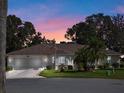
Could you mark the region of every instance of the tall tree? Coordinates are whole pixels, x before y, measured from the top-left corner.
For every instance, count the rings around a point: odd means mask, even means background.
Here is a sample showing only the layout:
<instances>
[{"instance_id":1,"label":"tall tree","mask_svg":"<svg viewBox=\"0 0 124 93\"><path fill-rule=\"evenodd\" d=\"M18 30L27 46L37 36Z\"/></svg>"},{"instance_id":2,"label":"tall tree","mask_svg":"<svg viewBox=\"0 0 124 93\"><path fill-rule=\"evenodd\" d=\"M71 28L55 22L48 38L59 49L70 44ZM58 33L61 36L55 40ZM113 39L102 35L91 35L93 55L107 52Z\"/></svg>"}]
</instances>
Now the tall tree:
<instances>
[{"instance_id":1,"label":"tall tree","mask_svg":"<svg viewBox=\"0 0 124 93\"><path fill-rule=\"evenodd\" d=\"M105 57L105 52L104 54L105 46L105 42L107 46L108 41L107 43L107 41L109 36L111 25L113 24L111 20L111 17L109 16L104 16L103 14L99 13L100 14L92 15L87 17L85 22L81 22L77 24L72 26L73 27L68 29L66 35L65 33L65 37L68 39L71 39L72 41L76 41L77 43L86 45L87 46L78 51L78 53L76 53L76 57L75 59L78 63L78 61L82 61L82 63L83 61L85 68L88 62L89 65L94 64L95 64L95 60L96 61L99 59L101 59Z\"/></svg>"},{"instance_id":2,"label":"tall tree","mask_svg":"<svg viewBox=\"0 0 124 93\"><path fill-rule=\"evenodd\" d=\"M96 62L100 59L104 59L106 56L106 52L105 54L106 50L105 52L106 45L105 47L104 40L103 42L100 38L96 37L91 37L91 38L88 45L89 55L89 61L94 64L94 62Z\"/></svg>"},{"instance_id":3,"label":"tall tree","mask_svg":"<svg viewBox=\"0 0 124 93\"><path fill-rule=\"evenodd\" d=\"M43 35L39 32L36 32L34 25L30 22L25 22L23 21L19 18L14 15L9 15L7 18L7 53L13 51L26 47L27 47L38 44L45 43L52 43L53 41L54 40L49 40L44 37L41 36Z\"/></svg>"},{"instance_id":4,"label":"tall tree","mask_svg":"<svg viewBox=\"0 0 124 93\"><path fill-rule=\"evenodd\" d=\"M89 25L84 22L81 22L75 25L73 25L73 27L68 29L65 35L66 38L71 40L74 41L75 41L80 44L87 44L88 40L89 42L90 37L95 35L96 34L94 26Z\"/></svg>"},{"instance_id":5,"label":"tall tree","mask_svg":"<svg viewBox=\"0 0 124 93\"><path fill-rule=\"evenodd\" d=\"M112 26L113 26L113 23L111 19L111 16L102 14L103 13L97 13L99 14L94 14L90 16L89 15L86 19L86 23L88 23L90 25L94 26L97 34L100 38L105 39L103 40L107 39L107 36L110 31Z\"/></svg>"},{"instance_id":6,"label":"tall tree","mask_svg":"<svg viewBox=\"0 0 124 93\"><path fill-rule=\"evenodd\" d=\"M5 61L6 51L5 53L6 47L6 23L7 9L7 0L0 0L0 93L5 93Z\"/></svg>"},{"instance_id":7,"label":"tall tree","mask_svg":"<svg viewBox=\"0 0 124 93\"><path fill-rule=\"evenodd\" d=\"M110 49L120 52L124 52L124 36L123 38L124 32L124 15L118 14L116 16L112 16L101 14L103 13L97 13L99 14L94 14L90 16L86 17L85 22L82 22L75 25L73 25L73 27L68 29L65 36L67 39L71 39L72 41L76 41L78 43L83 44L87 44L87 40L89 40L88 38L93 36L94 34L98 36L96 37L98 37L105 41L105 45ZM92 32L93 34L91 34Z\"/></svg>"},{"instance_id":8,"label":"tall tree","mask_svg":"<svg viewBox=\"0 0 124 93\"><path fill-rule=\"evenodd\" d=\"M6 50L7 53L21 48L22 46L22 44L21 44L17 35L19 33L18 28L19 27L23 26L22 25L22 22L20 18L19 18L14 15L10 15L8 16L7 17L7 43L6 47L7 51Z\"/></svg>"},{"instance_id":9,"label":"tall tree","mask_svg":"<svg viewBox=\"0 0 124 93\"><path fill-rule=\"evenodd\" d=\"M118 15L112 17L113 22L114 24L113 29L113 33L111 34L111 38L113 42L112 41L113 46L112 44L114 50L116 50L124 53L124 15L120 14L116 14Z\"/></svg>"}]
</instances>

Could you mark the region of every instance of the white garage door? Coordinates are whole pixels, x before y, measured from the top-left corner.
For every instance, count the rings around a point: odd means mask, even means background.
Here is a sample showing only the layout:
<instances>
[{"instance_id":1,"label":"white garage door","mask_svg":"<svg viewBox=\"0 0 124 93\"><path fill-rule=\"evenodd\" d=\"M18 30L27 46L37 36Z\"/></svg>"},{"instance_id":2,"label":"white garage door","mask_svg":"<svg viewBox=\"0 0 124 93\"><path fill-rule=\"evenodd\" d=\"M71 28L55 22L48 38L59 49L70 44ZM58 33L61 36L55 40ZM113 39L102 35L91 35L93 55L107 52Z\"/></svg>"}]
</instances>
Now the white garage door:
<instances>
[{"instance_id":1,"label":"white garage door","mask_svg":"<svg viewBox=\"0 0 124 93\"><path fill-rule=\"evenodd\" d=\"M32 68L36 69L44 67L46 67L46 66L48 62L47 61L49 60L44 60L44 57L14 57L11 63L13 68L16 69L27 69Z\"/></svg>"}]
</instances>

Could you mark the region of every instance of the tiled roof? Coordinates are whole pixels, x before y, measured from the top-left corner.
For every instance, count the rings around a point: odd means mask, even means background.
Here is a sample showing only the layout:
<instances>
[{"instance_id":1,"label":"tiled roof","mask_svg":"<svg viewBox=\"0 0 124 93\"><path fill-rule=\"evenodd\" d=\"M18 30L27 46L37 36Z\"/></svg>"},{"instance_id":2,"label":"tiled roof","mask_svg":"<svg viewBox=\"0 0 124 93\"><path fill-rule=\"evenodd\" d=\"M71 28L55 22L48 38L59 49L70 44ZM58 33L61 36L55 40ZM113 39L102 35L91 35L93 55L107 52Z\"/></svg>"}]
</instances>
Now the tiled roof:
<instances>
[{"instance_id":1,"label":"tiled roof","mask_svg":"<svg viewBox=\"0 0 124 93\"><path fill-rule=\"evenodd\" d=\"M11 52L6 55L52 55L56 53L57 54L62 54L73 55L78 49L82 47L82 45L76 44L38 44L40 45L36 45L26 48L12 52Z\"/></svg>"},{"instance_id":2,"label":"tiled roof","mask_svg":"<svg viewBox=\"0 0 124 93\"><path fill-rule=\"evenodd\" d=\"M77 44L70 44L66 43L64 44L42 44L36 45L26 48L12 52L11 52L6 55L54 55L56 53L58 55L74 55L75 52L79 49L83 47L83 45ZM109 55L122 55L120 53L112 51L113 50L106 50L106 54Z\"/></svg>"}]
</instances>

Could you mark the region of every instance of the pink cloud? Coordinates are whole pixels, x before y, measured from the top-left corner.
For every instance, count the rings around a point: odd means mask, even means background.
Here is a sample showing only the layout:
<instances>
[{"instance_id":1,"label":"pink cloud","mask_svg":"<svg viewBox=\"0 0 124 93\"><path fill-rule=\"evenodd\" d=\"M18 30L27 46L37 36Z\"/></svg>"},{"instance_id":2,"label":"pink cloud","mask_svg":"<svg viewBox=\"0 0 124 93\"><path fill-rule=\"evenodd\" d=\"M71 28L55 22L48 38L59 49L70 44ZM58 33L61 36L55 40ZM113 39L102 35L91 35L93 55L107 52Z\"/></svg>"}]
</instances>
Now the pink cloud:
<instances>
[{"instance_id":1,"label":"pink cloud","mask_svg":"<svg viewBox=\"0 0 124 93\"><path fill-rule=\"evenodd\" d=\"M124 14L124 6L118 6L116 10L117 13L121 13Z\"/></svg>"},{"instance_id":2,"label":"pink cloud","mask_svg":"<svg viewBox=\"0 0 124 93\"><path fill-rule=\"evenodd\" d=\"M40 31L43 35L44 36L49 39L55 39L57 42L62 41L67 41L64 36L67 30L67 28L69 28L73 26L75 24L81 21L82 20L83 22L84 17L78 17L74 18L70 17L71 18L66 17L62 17L60 18L54 18L46 21L42 21L41 19L41 21L39 20L35 22L35 26L37 31Z\"/></svg>"},{"instance_id":3,"label":"pink cloud","mask_svg":"<svg viewBox=\"0 0 124 93\"><path fill-rule=\"evenodd\" d=\"M63 41L68 41L68 40L64 38L64 36L65 32L62 30L66 30L64 29L62 29L58 31L48 32L42 32L42 33L46 38L51 39L55 39L57 43L58 42Z\"/></svg>"}]
</instances>

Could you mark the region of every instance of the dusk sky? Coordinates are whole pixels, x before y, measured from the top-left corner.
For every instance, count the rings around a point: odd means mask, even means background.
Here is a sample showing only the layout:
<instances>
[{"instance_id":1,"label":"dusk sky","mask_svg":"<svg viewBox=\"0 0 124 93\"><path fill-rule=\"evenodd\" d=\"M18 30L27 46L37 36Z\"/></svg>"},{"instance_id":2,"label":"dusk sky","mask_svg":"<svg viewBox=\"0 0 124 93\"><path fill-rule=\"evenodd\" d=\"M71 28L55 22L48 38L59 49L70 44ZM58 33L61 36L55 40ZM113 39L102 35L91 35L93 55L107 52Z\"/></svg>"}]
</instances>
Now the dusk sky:
<instances>
[{"instance_id":1,"label":"dusk sky","mask_svg":"<svg viewBox=\"0 0 124 93\"><path fill-rule=\"evenodd\" d=\"M57 42L66 40L67 41L64 37L65 32L66 34L67 28L68 28L77 23L84 20L85 17L94 13L102 13L112 15L114 15L118 13L124 14L124 0L8 0L9 2L9 13L7 14L14 14L18 17L25 21L29 21L33 23L37 31L41 32L43 36L46 36L46 38L51 39L55 39Z\"/></svg>"}]
</instances>

